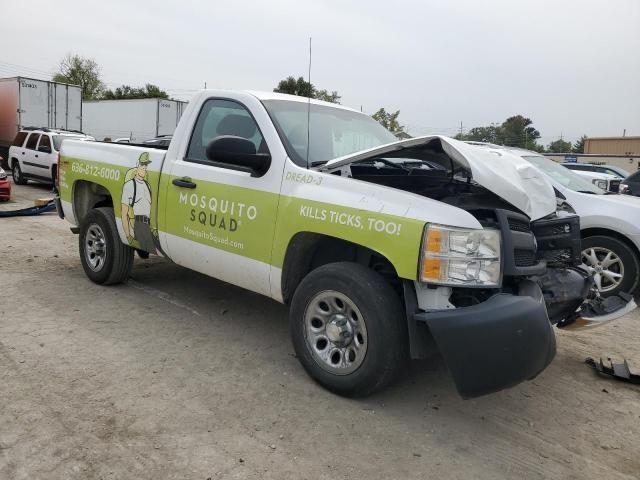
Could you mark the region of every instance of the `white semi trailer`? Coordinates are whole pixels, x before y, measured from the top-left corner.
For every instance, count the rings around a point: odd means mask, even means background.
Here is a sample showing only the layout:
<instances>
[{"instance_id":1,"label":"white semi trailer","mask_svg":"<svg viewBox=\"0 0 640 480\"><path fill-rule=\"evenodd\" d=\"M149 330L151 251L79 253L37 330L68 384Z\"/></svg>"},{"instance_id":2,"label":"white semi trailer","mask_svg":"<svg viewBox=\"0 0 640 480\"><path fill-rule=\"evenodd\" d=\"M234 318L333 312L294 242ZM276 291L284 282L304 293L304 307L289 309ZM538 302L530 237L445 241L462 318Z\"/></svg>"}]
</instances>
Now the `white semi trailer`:
<instances>
[{"instance_id":1,"label":"white semi trailer","mask_svg":"<svg viewBox=\"0 0 640 480\"><path fill-rule=\"evenodd\" d=\"M158 136L173 134L187 102L153 98L148 99L84 101L83 110L83 125L86 133L99 140L114 141L121 138L128 138L131 143L139 143Z\"/></svg>"},{"instance_id":2,"label":"white semi trailer","mask_svg":"<svg viewBox=\"0 0 640 480\"><path fill-rule=\"evenodd\" d=\"M82 117L82 91L80 86L22 77L0 78L0 156L6 160L9 147L20 130L25 127L33 127L81 131L83 126Z\"/></svg>"}]
</instances>

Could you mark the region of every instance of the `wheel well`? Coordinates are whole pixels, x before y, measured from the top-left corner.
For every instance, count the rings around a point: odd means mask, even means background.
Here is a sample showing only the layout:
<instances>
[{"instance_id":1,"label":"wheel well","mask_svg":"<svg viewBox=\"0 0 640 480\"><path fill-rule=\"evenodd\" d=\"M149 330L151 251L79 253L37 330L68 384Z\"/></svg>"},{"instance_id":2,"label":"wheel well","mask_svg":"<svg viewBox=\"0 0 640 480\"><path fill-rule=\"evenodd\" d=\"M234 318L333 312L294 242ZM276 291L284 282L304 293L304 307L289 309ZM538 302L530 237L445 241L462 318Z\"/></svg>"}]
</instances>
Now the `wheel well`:
<instances>
[{"instance_id":1,"label":"wheel well","mask_svg":"<svg viewBox=\"0 0 640 480\"><path fill-rule=\"evenodd\" d=\"M15 164L18 163L19 163L17 158L13 157L12 156L10 163L11 168L13 169Z\"/></svg>"},{"instance_id":2,"label":"wheel well","mask_svg":"<svg viewBox=\"0 0 640 480\"><path fill-rule=\"evenodd\" d=\"M604 236L608 236L619 240L628 246L629 246L636 256L636 258L640 259L640 252L637 247L629 238L622 234L618 232L611 230L603 228L589 228L581 231L581 238L599 235Z\"/></svg>"},{"instance_id":3,"label":"wheel well","mask_svg":"<svg viewBox=\"0 0 640 480\"><path fill-rule=\"evenodd\" d=\"M284 261L281 284L284 303L288 304L291 300L296 289L304 277L313 270L323 265L335 262L346 261L359 263L379 273L402 295L402 284L392 264L387 258L372 250L362 246L342 239L320 234L308 232L302 232L295 235L291 240L287 249Z\"/></svg>"},{"instance_id":4,"label":"wheel well","mask_svg":"<svg viewBox=\"0 0 640 480\"><path fill-rule=\"evenodd\" d=\"M98 184L82 180L79 180L73 184L73 207L74 215L79 226L91 209L101 207L113 207L113 201L108 190Z\"/></svg>"}]
</instances>

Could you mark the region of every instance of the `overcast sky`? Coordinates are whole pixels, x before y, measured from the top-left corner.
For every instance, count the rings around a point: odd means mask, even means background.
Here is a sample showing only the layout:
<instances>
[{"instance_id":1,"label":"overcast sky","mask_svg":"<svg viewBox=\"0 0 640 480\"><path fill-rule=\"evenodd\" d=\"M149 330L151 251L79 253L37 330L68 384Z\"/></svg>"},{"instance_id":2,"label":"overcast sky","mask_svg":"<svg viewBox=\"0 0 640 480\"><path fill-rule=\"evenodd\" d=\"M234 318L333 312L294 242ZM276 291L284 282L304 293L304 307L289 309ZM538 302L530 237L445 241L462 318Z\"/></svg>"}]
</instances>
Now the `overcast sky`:
<instances>
[{"instance_id":1,"label":"overcast sky","mask_svg":"<svg viewBox=\"0 0 640 480\"><path fill-rule=\"evenodd\" d=\"M516 113L531 117L546 143L561 136L572 141L584 133L592 136L615 135L640 135L640 0L442 0L438 1L324 0L215 1L151 2L117 1L2 1L2 40L0 44L0 77L18 75L47 78L68 51L96 59L101 68L103 81L108 85L155 83L177 98L187 99L206 82L209 88L272 90L279 80L289 75L307 77L308 37L313 37L312 83L319 88L339 91L343 104L372 113L383 105L388 110L401 110L400 119L413 135L428 133L456 134L462 121L463 129L499 122Z\"/></svg>"}]
</instances>

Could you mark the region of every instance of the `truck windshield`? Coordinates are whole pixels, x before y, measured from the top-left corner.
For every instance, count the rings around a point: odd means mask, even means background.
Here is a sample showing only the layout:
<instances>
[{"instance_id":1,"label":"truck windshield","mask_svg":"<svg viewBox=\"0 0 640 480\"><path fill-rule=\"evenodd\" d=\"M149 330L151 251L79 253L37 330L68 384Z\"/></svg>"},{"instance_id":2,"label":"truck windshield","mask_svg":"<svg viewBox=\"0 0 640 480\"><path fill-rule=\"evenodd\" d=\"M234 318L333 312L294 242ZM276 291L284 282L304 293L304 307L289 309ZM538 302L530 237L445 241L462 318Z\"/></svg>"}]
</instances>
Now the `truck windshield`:
<instances>
[{"instance_id":1,"label":"truck windshield","mask_svg":"<svg viewBox=\"0 0 640 480\"><path fill-rule=\"evenodd\" d=\"M295 163L301 166L307 166L307 148L309 148L308 164L313 165L356 152L398 141L395 136L366 114L324 105L310 104L310 117L309 140L307 136L308 104L303 102L280 100L264 100L264 105L282 136L289 155Z\"/></svg>"},{"instance_id":2,"label":"truck windshield","mask_svg":"<svg viewBox=\"0 0 640 480\"><path fill-rule=\"evenodd\" d=\"M542 156L533 155L522 157L544 172L554 181L571 190L583 193L604 194L605 192L591 183L591 182L573 171L554 161Z\"/></svg>"}]
</instances>

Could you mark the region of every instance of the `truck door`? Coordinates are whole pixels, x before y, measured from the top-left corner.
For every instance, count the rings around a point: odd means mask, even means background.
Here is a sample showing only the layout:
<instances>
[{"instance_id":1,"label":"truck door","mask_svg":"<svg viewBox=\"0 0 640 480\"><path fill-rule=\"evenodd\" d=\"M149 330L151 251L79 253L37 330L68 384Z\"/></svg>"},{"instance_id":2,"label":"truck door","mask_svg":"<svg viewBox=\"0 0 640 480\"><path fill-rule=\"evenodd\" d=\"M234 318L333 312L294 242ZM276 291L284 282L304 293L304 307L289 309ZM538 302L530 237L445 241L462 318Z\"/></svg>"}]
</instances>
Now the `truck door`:
<instances>
[{"instance_id":1,"label":"truck door","mask_svg":"<svg viewBox=\"0 0 640 480\"><path fill-rule=\"evenodd\" d=\"M169 135L173 134L177 124L176 102L167 100L158 100L158 117L157 134L158 136L165 135Z\"/></svg>"},{"instance_id":2,"label":"truck door","mask_svg":"<svg viewBox=\"0 0 640 480\"><path fill-rule=\"evenodd\" d=\"M67 129L81 131L82 129L82 91L80 87L67 86L67 102L65 115L67 120L66 127Z\"/></svg>"},{"instance_id":3,"label":"truck door","mask_svg":"<svg viewBox=\"0 0 640 480\"><path fill-rule=\"evenodd\" d=\"M23 172L24 173L34 175L41 175L41 169L39 169L35 163L37 150L37 146L40 134L36 133L31 133L28 138L19 158Z\"/></svg>"},{"instance_id":4,"label":"truck door","mask_svg":"<svg viewBox=\"0 0 640 480\"><path fill-rule=\"evenodd\" d=\"M50 177L51 175L52 157L54 156L50 136L46 134L41 134L39 142L34 157L34 166L37 170L36 174L41 176Z\"/></svg>"},{"instance_id":5,"label":"truck door","mask_svg":"<svg viewBox=\"0 0 640 480\"><path fill-rule=\"evenodd\" d=\"M55 88L55 93L54 97L55 101L54 118L52 124L54 128L67 129L67 85L61 84L54 84Z\"/></svg>"},{"instance_id":6,"label":"truck door","mask_svg":"<svg viewBox=\"0 0 640 480\"><path fill-rule=\"evenodd\" d=\"M160 200L163 205L157 209L165 214L160 220L160 240L170 258L176 263L219 279L270 296L270 263L285 153L262 105L255 99L251 109L259 116L259 124L244 104L237 100L213 98L204 102L199 112L193 116L193 131L177 131L173 141L184 138L182 148L169 150L165 163L170 169L170 175L162 174L166 193ZM253 177L248 173L208 161L205 151L210 141L221 135L232 135L252 140L258 152L272 154L270 169L261 177Z\"/></svg>"},{"instance_id":7,"label":"truck door","mask_svg":"<svg viewBox=\"0 0 640 480\"><path fill-rule=\"evenodd\" d=\"M48 82L30 79L20 78L20 122L22 126L29 127L49 127L49 103L50 99Z\"/></svg>"}]
</instances>

